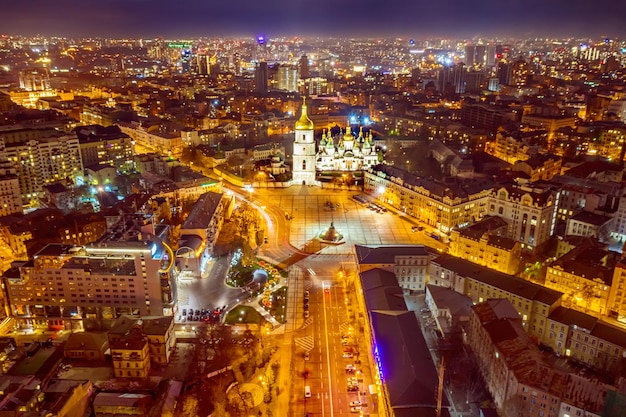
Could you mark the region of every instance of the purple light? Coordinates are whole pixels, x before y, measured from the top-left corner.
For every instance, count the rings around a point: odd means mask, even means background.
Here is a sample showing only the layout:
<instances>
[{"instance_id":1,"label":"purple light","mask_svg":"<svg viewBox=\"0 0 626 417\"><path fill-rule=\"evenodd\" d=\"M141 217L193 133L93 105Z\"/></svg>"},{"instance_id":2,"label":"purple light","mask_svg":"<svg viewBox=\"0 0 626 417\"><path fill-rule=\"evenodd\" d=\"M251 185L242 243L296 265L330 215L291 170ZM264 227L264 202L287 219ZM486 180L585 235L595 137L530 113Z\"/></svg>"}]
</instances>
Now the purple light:
<instances>
[{"instance_id":1,"label":"purple light","mask_svg":"<svg viewBox=\"0 0 626 417\"><path fill-rule=\"evenodd\" d=\"M258 44L261 45L265 44L266 39L265 38L265 37L261 35L262 36L258 36L257 39L256 38Z\"/></svg>"}]
</instances>

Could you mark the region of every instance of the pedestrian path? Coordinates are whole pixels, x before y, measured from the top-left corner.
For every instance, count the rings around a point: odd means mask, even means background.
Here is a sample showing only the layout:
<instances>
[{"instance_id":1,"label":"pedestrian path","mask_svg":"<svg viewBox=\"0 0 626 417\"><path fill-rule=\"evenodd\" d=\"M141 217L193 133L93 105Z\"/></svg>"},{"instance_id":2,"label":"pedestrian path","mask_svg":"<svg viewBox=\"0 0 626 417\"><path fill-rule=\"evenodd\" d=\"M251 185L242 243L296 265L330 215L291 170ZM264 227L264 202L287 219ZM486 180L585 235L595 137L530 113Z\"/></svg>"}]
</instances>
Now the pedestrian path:
<instances>
[{"instance_id":1,"label":"pedestrian path","mask_svg":"<svg viewBox=\"0 0 626 417\"><path fill-rule=\"evenodd\" d=\"M341 323L339 328L342 335L347 333L350 327L350 322L348 321L344 321L346 322Z\"/></svg>"},{"instance_id":2,"label":"pedestrian path","mask_svg":"<svg viewBox=\"0 0 626 417\"><path fill-rule=\"evenodd\" d=\"M314 345L314 339L313 335L309 335L301 338L295 338L295 342L296 346L300 347L306 351L309 351L313 349Z\"/></svg>"},{"instance_id":3,"label":"pedestrian path","mask_svg":"<svg viewBox=\"0 0 626 417\"><path fill-rule=\"evenodd\" d=\"M313 318L309 317L304 322L301 328L302 329L304 329L313 323Z\"/></svg>"}]
</instances>

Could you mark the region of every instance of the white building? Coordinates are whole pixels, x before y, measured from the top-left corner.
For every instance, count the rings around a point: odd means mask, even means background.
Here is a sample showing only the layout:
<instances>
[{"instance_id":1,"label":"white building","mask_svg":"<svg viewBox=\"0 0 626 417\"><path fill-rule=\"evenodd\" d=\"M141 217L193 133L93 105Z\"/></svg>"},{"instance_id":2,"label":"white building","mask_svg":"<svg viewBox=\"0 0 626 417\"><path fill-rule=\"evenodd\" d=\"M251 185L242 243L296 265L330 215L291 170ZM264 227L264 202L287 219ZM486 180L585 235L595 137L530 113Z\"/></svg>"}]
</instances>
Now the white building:
<instances>
[{"instance_id":1,"label":"white building","mask_svg":"<svg viewBox=\"0 0 626 417\"><path fill-rule=\"evenodd\" d=\"M522 243L523 249L533 251L547 242L554 233L558 212L560 191L551 186L541 186L537 184L530 184L522 186L512 184L503 186L495 190L493 194L489 199L489 215L500 216L508 223L508 237Z\"/></svg>"},{"instance_id":2,"label":"white building","mask_svg":"<svg viewBox=\"0 0 626 417\"><path fill-rule=\"evenodd\" d=\"M353 171L367 169L379 163L378 156L374 149L372 135L370 131L366 136L361 128L356 138L351 132L349 124L344 135L340 133L337 144L330 132L324 132L320 141L316 159L316 167L318 171Z\"/></svg>"},{"instance_id":3,"label":"white building","mask_svg":"<svg viewBox=\"0 0 626 417\"><path fill-rule=\"evenodd\" d=\"M311 185L316 184L316 145L314 137L314 125L307 115L307 109L306 102L303 101L301 118L295 123L295 136L293 148L293 163L292 174L293 184Z\"/></svg>"}]
</instances>

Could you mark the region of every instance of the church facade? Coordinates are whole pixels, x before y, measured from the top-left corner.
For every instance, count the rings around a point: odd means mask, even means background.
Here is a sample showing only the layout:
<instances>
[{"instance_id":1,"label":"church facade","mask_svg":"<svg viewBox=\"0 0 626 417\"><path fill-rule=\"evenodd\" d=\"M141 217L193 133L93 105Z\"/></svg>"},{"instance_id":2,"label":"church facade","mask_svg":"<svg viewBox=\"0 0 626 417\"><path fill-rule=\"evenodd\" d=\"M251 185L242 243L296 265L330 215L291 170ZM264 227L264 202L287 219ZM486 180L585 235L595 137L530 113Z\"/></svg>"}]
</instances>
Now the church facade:
<instances>
[{"instance_id":1,"label":"church facade","mask_svg":"<svg viewBox=\"0 0 626 417\"><path fill-rule=\"evenodd\" d=\"M323 133L317 147L314 135L314 125L308 116L306 102L303 102L301 118L295 123L295 135L293 149L292 184L317 185L316 173L324 171L343 171L350 172L364 170L379 163L379 157L374 147L371 131L364 135L362 127L357 135L353 135L348 124L344 135L341 129L338 135L333 135L330 130Z\"/></svg>"},{"instance_id":2,"label":"church facade","mask_svg":"<svg viewBox=\"0 0 626 417\"><path fill-rule=\"evenodd\" d=\"M328 135L325 130L320 141L316 157L316 167L317 171L354 171L363 170L379 163L378 155L373 146L373 139L370 131L366 136L361 128L357 136L353 135L348 124L345 134L340 130L337 140L335 139L329 130Z\"/></svg>"}]
</instances>

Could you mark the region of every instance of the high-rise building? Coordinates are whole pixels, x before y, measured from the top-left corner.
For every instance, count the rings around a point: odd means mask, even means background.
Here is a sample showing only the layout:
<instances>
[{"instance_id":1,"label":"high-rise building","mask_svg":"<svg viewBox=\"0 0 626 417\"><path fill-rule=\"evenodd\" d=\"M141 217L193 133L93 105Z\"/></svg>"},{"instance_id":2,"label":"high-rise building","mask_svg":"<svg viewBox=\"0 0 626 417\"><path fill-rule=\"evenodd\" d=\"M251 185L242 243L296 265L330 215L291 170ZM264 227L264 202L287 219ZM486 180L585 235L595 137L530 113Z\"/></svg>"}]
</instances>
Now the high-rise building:
<instances>
[{"instance_id":1,"label":"high-rise building","mask_svg":"<svg viewBox=\"0 0 626 417\"><path fill-rule=\"evenodd\" d=\"M278 69L278 89L285 91L297 91L298 87L298 72L296 67L288 65L281 65Z\"/></svg>"},{"instance_id":2,"label":"high-rise building","mask_svg":"<svg viewBox=\"0 0 626 417\"><path fill-rule=\"evenodd\" d=\"M255 92L264 93L268 91L268 82L269 78L268 71L268 66L267 62L263 61L256 66L254 80L254 86Z\"/></svg>"},{"instance_id":3,"label":"high-rise building","mask_svg":"<svg viewBox=\"0 0 626 417\"><path fill-rule=\"evenodd\" d=\"M309 78L310 74L309 69L309 64L307 55L302 55L299 61L300 73L300 78L303 79Z\"/></svg>"},{"instance_id":4,"label":"high-rise building","mask_svg":"<svg viewBox=\"0 0 626 417\"><path fill-rule=\"evenodd\" d=\"M0 159L6 158L16 170L19 180L22 198L25 204L40 196L44 185L62 181L73 180L84 172L80 152L79 139L72 135L65 135L34 139L3 145L4 153L0 147Z\"/></svg>"},{"instance_id":5,"label":"high-rise building","mask_svg":"<svg viewBox=\"0 0 626 417\"><path fill-rule=\"evenodd\" d=\"M461 63L451 67L445 67L440 70L437 75L437 84L438 90L445 94L461 94L466 92L466 76L467 72L463 64Z\"/></svg>"},{"instance_id":6,"label":"high-rise building","mask_svg":"<svg viewBox=\"0 0 626 417\"><path fill-rule=\"evenodd\" d=\"M123 172L131 170L134 166L134 149L133 140L116 125L105 127L98 125L76 127L74 131L79 140L81 157L82 161L84 167L100 164L113 166L118 170Z\"/></svg>"},{"instance_id":7,"label":"high-rise building","mask_svg":"<svg viewBox=\"0 0 626 417\"><path fill-rule=\"evenodd\" d=\"M465 48L465 64L469 67L473 66L474 64L475 50L475 45L466 45Z\"/></svg>"},{"instance_id":8,"label":"high-rise building","mask_svg":"<svg viewBox=\"0 0 626 417\"><path fill-rule=\"evenodd\" d=\"M314 125L307 115L307 110L306 101L303 99L301 118L295 123L295 135L293 147L293 161L292 174L293 184L311 185L315 183L316 163L316 145L314 137Z\"/></svg>"},{"instance_id":9,"label":"high-rise building","mask_svg":"<svg viewBox=\"0 0 626 417\"><path fill-rule=\"evenodd\" d=\"M197 74L200 75L208 75L210 72L209 56L205 54L199 54L196 56L196 60Z\"/></svg>"},{"instance_id":10,"label":"high-rise building","mask_svg":"<svg viewBox=\"0 0 626 417\"><path fill-rule=\"evenodd\" d=\"M497 46L492 44L491 44L487 46L486 59L486 65L492 67L495 65L496 61L497 50Z\"/></svg>"},{"instance_id":11,"label":"high-rise building","mask_svg":"<svg viewBox=\"0 0 626 417\"><path fill-rule=\"evenodd\" d=\"M469 67L476 65L481 66L485 65L486 45L466 45L465 50L465 64Z\"/></svg>"},{"instance_id":12,"label":"high-rise building","mask_svg":"<svg viewBox=\"0 0 626 417\"><path fill-rule=\"evenodd\" d=\"M497 70L496 75L499 81L499 84L504 85L510 85L512 79L512 75L513 65L510 63L499 62Z\"/></svg>"}]
</instances>

